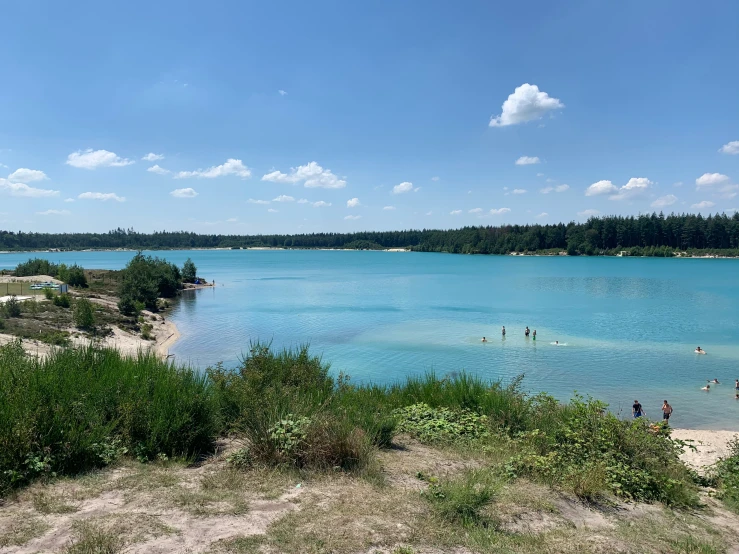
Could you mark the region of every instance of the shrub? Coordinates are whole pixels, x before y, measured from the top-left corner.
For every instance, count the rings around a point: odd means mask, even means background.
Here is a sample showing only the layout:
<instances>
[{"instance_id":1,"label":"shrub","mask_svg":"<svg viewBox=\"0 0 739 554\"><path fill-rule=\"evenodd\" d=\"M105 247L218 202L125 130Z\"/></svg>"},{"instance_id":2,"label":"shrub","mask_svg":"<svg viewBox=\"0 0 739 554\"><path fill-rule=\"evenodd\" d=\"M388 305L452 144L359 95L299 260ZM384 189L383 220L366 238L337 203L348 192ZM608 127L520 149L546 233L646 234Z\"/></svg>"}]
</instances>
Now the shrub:
<instances>
[{"instance_id":1,"label":"shrub","mask_svg":"<svg viewBox=\"0 0 739 554\"><path fill-rule=\"evenodd\" d=\"M55 296L55 292L53 288L47 287L46 286L43 290L45 298L48 300L53 300Z\"/></svg>"},{"instance_id":2,"label":"shrub","mask_svg":"<svg viewBox=\"0 0 739 554\"><path fill-rule=\"evenodd\" d=\"M424 497L428 500L436 513L442 518L450 522L460 524L465 527L480 526L487 526L491 520L481 512L491 502L500 488L500 484L490 471L482 470L472 470L455 479L442 482L435 478L426 479L421 473L419 477L429 482L429 487L424 493Z\"/></svg>"},{"instance_id":3,"label":"shrub","mask_svg":"<svg viewBox=\"0 0 739 554\"><path fill-rule=\"evenodd\" d=\"M157 301L160 296L173 298L181 287L181 274L179 268L175 265L158 258L144 255L139 251L129 262L126 267L121 273L121 279L119 289L119 310L123 313L129 315L136 313L139 304L152 311L158 311Z\"/></svg>"},{"instance_id":4,"label":"shrub","mask_svg":"<svg viewBox=\"0 0 739 554\"><path fill-rule=\"evenodd\" d=\"M141 335L144 340L152 340L153 338L152 334L153 327L151 324L145 323L141 326Z\"/></svg>"},{"instance_id":5,"label":"shrub","mask_svg":"<svg viewBox=\"0 0 739 554\"><path fill-rule=\"evenodd\" d=\"M95 317L92 303L87 298L80 298L75 301L73 313L73 318L76 326L83 329L92 329L95 325Z\"/></svg>"},{"instance_id":6,"label":"shrub","mask_svg":"<svg viewBox=\"0 0 739 554\"><path fill-rule=\"evenodd\" d=\"M717 486L718 492L718 496L732 510L739 513L739 439L735 438L729 444L730 455L719 460L716 465L712 468L711 477Z\"/></svg>"},{"instance_id":7,"label":"shrub","mask_svg":"<svg viewBox=\"0 0 739 554\"><path fill-rule=\"evenodd\" d=\"M405 432L423 442L454 442L479 439L489 436L488 417L466 410L451 410L447 408L432 408L424 403L418 403L394 411L393 415L398 419L397 431Z\"/></svg>"},{"instance_id":8,"label":"shrub","mask_svg":"<svg viewBox=\"0 0 739 554\"><path fill-rule=\"evenodd\" d=\"M76 287L86 288L88 285L86 277L83 268L75 264L69 268L68 273L67 279L63 279L69 286Z\"/></svg>"},{"instance_id":9,"label":"shrub","mask_svg":"<svg viewBox=\"0 0 739 554\"><path fill-rule=\"evenodd\" d=\"M2 307L4 315L9 318L16 318L21 316L22 312L22 306L15 295L11 295L3 304Z\"/></svg>"},{"instance_id":10,"label":"shrub","mask_svg":"<svg viewBox=\"0 0 739 554\"><path fill-rule=\"evenodd\" d=\"M62 293L53 297L53 305L64 308L69 308L71 305L71 299L69 293Z\"/></svg>"},{"instance_id":11,"label":"shrub","mask_svg":"<svg viewBox=\"0 0 739 554\"><path fill-rule=\"evenodd\" d=\"M195 265L189 257L185 262L183 266L182 273L182 278L183 282L188 283L194 283L197 277L197 269Z\"/></svg>"},{"instance_id":12,"label":"shrub","mask_svg":"<svg viewBox=\"0 0 739 554\"><path fill-rule=\"evenodd\" d=\"M18 264L15 270L15 275L19 277L25 276L46 275L53 276L57 275L59 268L57 264L52 263L47 260L38 258L34 258L22 263Z\"/></svg>"}]
</instances>

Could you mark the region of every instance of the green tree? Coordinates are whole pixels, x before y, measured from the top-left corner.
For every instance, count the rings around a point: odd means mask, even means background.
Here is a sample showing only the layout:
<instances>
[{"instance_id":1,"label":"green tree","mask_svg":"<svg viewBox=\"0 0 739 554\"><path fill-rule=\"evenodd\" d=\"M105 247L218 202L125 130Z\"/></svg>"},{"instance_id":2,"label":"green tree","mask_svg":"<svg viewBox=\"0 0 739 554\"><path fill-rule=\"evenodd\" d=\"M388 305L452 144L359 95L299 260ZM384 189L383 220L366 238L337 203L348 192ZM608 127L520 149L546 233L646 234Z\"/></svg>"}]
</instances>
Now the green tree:
<instances>
[{"instance_id":1,"label":"green tree","mask_svg":"<svg viewBox=\"0 0 739 554\"><path fill-rule=\"evenodd\" d=\"M20 317L22 312L22 308L20 303L15 295L11 295L10 298L5 301L3 305L3 311L6 317L13 318Z\"/></svg>"},{"instance_id":2,"label":"green tree","mask_svg":"<svg viewBox=\"0 0 739 554\"><path fill-rule=\"evenodd\" d=\"M183 266L182 273L182 278L183 282L192 283L196 280L197 276L197 269L195 265L189 257L185 262Z\"/></svg>"},{"instance_id":3,"label":"green tree","mask_svg":"<svg viewBox=\"0 0 739 554\"><path fill-rule=\"evenodd\" d=\"M119 309L123 314L131 315L140 311L140 304L152 311L157 311L157 301L159 297L174 297L182 286L182 274L177 266L162 259L144 255L139 251L131 260L122 272L119 290Z\"/></svg>"},{"instance_id":4,"label":"green tree","mask_svg":"<svg viewBox=\"0 0 739 554\"><path fill-rule=\"evenodd\" d=\"M67 274L67 279L64 281L71 286L76 287L80 287L85 288L88 286L87 281L83 268L75 264L69 268Z\"/></svg>"},{"instance_id":5,"label":"green tree","mask_svg":"<svg viewBox=\"0 0 739 554\"><path fill-rule=\"evenodd\" d=\"M92 329L95 325L95 318L93 305L87 298L80 298L75 301L73 313L73 317L76 327L84 329Z\"/></svg>"}]
</instances>

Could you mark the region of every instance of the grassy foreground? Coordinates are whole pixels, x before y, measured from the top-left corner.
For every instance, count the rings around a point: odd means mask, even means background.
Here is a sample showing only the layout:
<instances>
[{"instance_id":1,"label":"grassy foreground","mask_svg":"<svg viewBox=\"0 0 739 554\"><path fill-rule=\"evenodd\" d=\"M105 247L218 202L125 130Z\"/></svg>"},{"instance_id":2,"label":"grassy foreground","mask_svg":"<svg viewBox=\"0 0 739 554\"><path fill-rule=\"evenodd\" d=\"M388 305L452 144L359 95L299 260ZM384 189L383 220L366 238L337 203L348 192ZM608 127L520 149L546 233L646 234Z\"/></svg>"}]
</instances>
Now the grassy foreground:
<instances>
[{"instance_id":1,"label":"grassy foreground","mask_svg":"<svg viewBox=\"0 0 739 554\"><path fill-rule=\"evenodd\" d=\"M109 350L67 349L41 361L26 355L17 343L0 348L0 489L7 498L30 493L35 511L74 512L82 497L51 494L42 487L67 475L82 483L92 471L110 464L135 477L128 487L134 491L146 490L151 502L166 502L198 517L240 517L252 508L242 491L290 482L324 483L349 526L363 518L357 507L424 529L423 534L391 533L392 541L484 552L532 552L543 543L519 538L505 517L511 504L538 512L557 511L552 499L560 495L591 506L615 506L625 499L668 507L674 517L689 517L701 505L700 486L707 483L679 462L680 446L663 430L651 428L643 422L623 422L605 411L601 403L579 397L564 405L545 395L526 397L516 383L489 383L463 374L449 379L428 375L390 386L355 386L345 377L332 378L329 367L305 348L277 353L257 343L236 371L216 367L201 373L144 355L131 359ZM336 523L325 522L326 528L312 530L298 542L288 530L308 517L320 522L327 517L318 504L307 503L301 516L288 512L257 537L218 546L230 552L274 551L357 552L353 541L323 548ZM644 552L722 552L721 534L699 536L667 534ZM731 509L738 505L736 463L725 463L712 482ZM42 521L18 519L14 535L4 534L0 509L0 548L43 534ZM175 486L185 470L182 463L205 467L214 459L220 460L217 475L183 488ZM83 521L75 528L79 541L109 540L111 525L92 527ZM226 456L213 456L225 436L237 440ZM119 552L126 540L112 536L118 550L68 550L72 552ZM393 476L392 466L418 469L411 475ZM444 469L422 460L450 460ZM393 480L400 484L401 492L387 493ZM596 551L581 545L575 550L554 548L550 551ZM672 543L677 536L689 541L679 548ZM411 449L418 455L403 457ZM34 521L39 528L25 528Z\"/></svg>"}]
</instances>

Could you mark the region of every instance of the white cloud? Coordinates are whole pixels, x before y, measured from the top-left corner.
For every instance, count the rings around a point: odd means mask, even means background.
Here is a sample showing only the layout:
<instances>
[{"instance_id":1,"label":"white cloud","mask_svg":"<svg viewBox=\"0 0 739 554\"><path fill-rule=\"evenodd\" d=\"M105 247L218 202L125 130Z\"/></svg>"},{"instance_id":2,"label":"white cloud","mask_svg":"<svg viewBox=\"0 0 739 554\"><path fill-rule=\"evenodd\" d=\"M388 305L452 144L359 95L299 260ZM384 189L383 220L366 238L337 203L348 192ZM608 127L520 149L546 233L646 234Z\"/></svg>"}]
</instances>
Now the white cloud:
<instances>
[{"instance_id":1,"label":"white cloud","mask_svg":"<svg viewBox=\"0 0 739 554\"><path fill-rule=\"evenodd\" d=\"M543 173L537 173L536 176L539 177L543 177L546 175Z\"/></svg>"},{"instance_id":2,"label":"white cloud","mask_svg":"<svg viewBox=\"0 0 739 554\"><path fill-rule=\"evenodd\" d=\"M181 171L175 175L175 179L190 178L215 178L234 175L245 179L251 177L251 170L243 164L242 160L230 158L224 164L217 166L213 166L204 170L200 169L193 171Z\"/></svg>"},{"instance_id":3,"label":"white cloud","mask_svg":"<svg viewBox=\"0 0 739 554\"><path fill-rule=\"evenodd\" d=\"M739 189L739 185L735 184L731 184L723 187L718 191L722 194L719 195L723 198L728 198L728 199L736 197L738 193Z\"/></svg>"},{"instance_id":4,"label":"white cloud","mask_svg":"<svg viewBox=\"0 0 739 554\"><path fill-rule=\"evenodd\" d=\"M281 195L273 199L274 202L292 202L295 200L294 197L287 195Z\"/></svg>"},{"instance_id":5,"label":"white cloud","mask_svg":"<svg viewBox=\"0 0 739 554\"><path fill-rule=\"evenodd\" d=\"M284 96L288 94L285 90L280 89L279 91L278 89L278 93L282 96Z\"/></svg>"},{"instance_id":6,"label":"white cloud","mask_svg":"<svg viewBox=\"0 0 739 554\"><path fill-rule=\"evenodd\" d=\"M556 179L551 178L547 178L546 181L548 183L555 183L556 181Z\"/></svg>"},{"instance_id":7,"label":"white cloud","mask_svg":"<svg viewBox=\"0 0 739 554\"><path fill-rule=\"evenodd\" d=\"M570 187L566 184L562 184L557 186L554 189L555 192L559 193L567 191Z\"/></svg>"},{"instance_id":8,"label":"white cloud","mask_svg":"<svg viewBox=\"0 0 739 554\"><path fill-rule=\"evenodd\" d=\"M266 205L270 203L269 201L265 200L259 200L251 198L250 197L247 201L248 203L253 204Z\"/></svg>"},{"instance_id":9,"label":"white cloud","mask_svg":"<svg viewBox=\"0 0 739 554\"><path fill-rule=\"evenodd\" d=\"M618 193L609 197L610 200L622 200L634 197L642 193L653 184L649 179L641 177L639 178L631 178L624 186L619 189Z\"/></svg>"},{"instance_id":10,"label":"white cloud","mask_svg":"<svg viewBox=\"0 0 739 554\"><path fill-rule=\"evenodd\" d=\"M314 207L329 207L333 204L322 201L316 201L318 202L313 202L312 205Z\"/></svg>"},{"instance_id":11,"label":"white cloud","mask_svg":"<svg viewBox=\"0 0 739 554\"><path fill-rule=\"evenodd\" d=\"M696 183L697 187L706 187L724 183L729 181L729 177L725 175L718 173L704 173L702 176L696 179Z\"/></svg>"},{"instance_id":12,"label":"white cloud","mask_svg":"<svg viewBox=\"0 0 739 554\"><path fill-rule=\"evenodd\" d=\"M538 164L540 163L540 159L538 157L522 156L515 161L515 165L519 165L520 166Z\"/></svg>"},{"instance_id":13,"label":"white cloud","mask_svg":"<svg viewBox=\"0 0 739 554\"><path fill-rule=\"evenodd\" d=\"M0 191L5 191L12 196L23 197L33 197L37 198L42 197L51 197L59 195L59 191L54 190L42 189L31 187L23 183L13 183L4 178L0 178Z\"/></svg>"},{"instance_id":14,"label":"white cloud","mask_svg":"<svg viewBox=\"0 0 739 554\"><path fill-rule=\"evenodd\" d=\"M96 150L88 149L83 151L81 150L68 155L66 164L74 167L92 170L103 167L122 167L136 163L132 160L122 158L112 152L105 150Z\"/></svg>"},{"instance_id":15,"label":"white cloud","mask_svg":"<svg viewBox=\"0 0 739 554\"><path fill-rule=\"evenodd\" d=\"M347 201L347 207L352 208L359 206L360 206L360 202L358 198L355 197Z\"/></svg>"},{"instance_id":16,"label":"white cloud","mask_svg":"<svg viewBox=\"0 0 739 554\"><path fill-rule=\"evenodd\" d=\"M547 217L549 213L543 212L534 217L536 217L538 219L542 219Z\"/></svg>"},{"instance_id":17,"label":"white cloud","mask_svg":"<svg viewBox=\"0 0 739 554\"><path fill-rule=\"evenodd\" d=\"M330 170L322 168L317 162L313 161L308 164L292 168L289 175L276 170L262 176L262 181L267 181L279 183L287 183L294 184L303 181L306 188L323 188L334 189L343 188L347 185L346 181L333 174Z\"/></svg>"},{"instance_id":18,"label":"white cloud","mask_svg":"<svg viewBox=\"0 0 739 554\"><path fill-rule=\"evenodd\" d=\"M113 193L87 192L79 194L78 197L80 199L86 199L104 201L113 200L119 202L125 202L125 197L121 197Z\"/></svg>"},{"instance_id":19,"label":"white cloud","mask_svg":"<svg viewBox=\"0 0 739 554\"><path fill-rule=\"evenodd\" d=\"M518 195L527 193L527 190L523 189L514 189L512 192L512 194Z\"/></svg>"},{"instance_id":20,"label":"white cloud","mask_svg":"<svg viewBox=\"0 0 739 554\"><path fill-rule=\"evenodd\" d=\"M146 171L161 175L165 175L171 173L171 171L161 167L159 165L155 165L146 169L148 170Z\"/></svg>"},{"instance_id":21,"label":"white cloud","mask_svg":"<svg viewBox=\"0 0 739 554\"><path fill-rule=\"evenodd\" d=\"M433 181L439 181L441 177L435 176L430 179Z\"/></svg>"},{"instance_id":22,"label":"white cloud","mask_svg":"<svg viewBox=\"0 0 739 554\"><path fill-rule=\"evenodd\" d=\"M394 206L388 205L390 206L385 206L384 205L383 210L387 211L391 211L396 210L396 207Z\"/></svg>"},{"instance_id":23,"label":"white cloud","mask_svg":"<svg viewBox=\"0 0 739 554\"><path fill-rule=\"evenodd\" d=\"M498 209L491 209L490 212L491 215L499 215L507 213L509 213L512 211L508 208L500 208Z\"/></svg>"},{"instance_id":24,"label":"white cloud","mask_svg":"<svg viewBox=\"0 0 739 554\"><path fill-rule=\"evenodd\" d=\"M310 202L307 199L303 198L297 201L298 204L306 204Z\"/></svg>"},{"instance_id":25,"label":"white cloud","mask_svg":"<svg viewBox=\"0 0 739 554\"><path fill-rule=\"evenodd\" d=\"M733 155L739 155L739 141L732 141L722 146L719 152L726 154Z\"/></svg>"},{"instance_id":26,"label":"white cloud","mask_svg":"<svg viewBox=\"0 0 739 554\"><path fill-rule=\"evenodd\" d=\"M149 153L141 158L143 161L147 161L151 162L160 160L164 159L164 155L152 153Z\"/></svg>"},{"instance_id":27,"label":"white cloud","mask_svg":"<svg viewBox=\"0 0 739 554\"><path fill-rule=\"evenodd\" d=\"M602 213L598 210L594 209L587 209L576 214L582 217L587 217L587 218L596 216Z\"/></svg>"},{"instance_id":28,"label":"white cloud","mask_svg":"<svg viewBox=\"0 0 739 554\"><path fill-rule=\"evenodd\" d=\"M412 182L403 182L393 187L392 194L401 194L411 192L416 192L421 189L418 187L414 188Z\"/></svg>"},{"instance_id":29,"label":"white cloud","mask_svg":"<svg viewBox=\"0 0 739 554\"><path fill-rule=\"evenodd\" d=\"M230 218L226 219L226 222L229 223L233 223L238 222L238 218L234 217L232 218Z\"/></svg>"},{"instance_id":30,"label":"white cloud","mask_svg":"<svg viewBox=\"0 0 739 554\"><path fill-rule=\"evenodd\" d=\"M67 198L63 201L66 203L71 203L75 201L73 198Z\"/></svg>"},{"instance_id":31,"label":"white cloud","mask_svg":"<svg viewBox=\"0 0 739 554\"><path fill-rule=\"evenodd\" d=\"M482 210L484 209L480 208L469 209L468 213L475 214L480 214L484 211Z\"/></svg>"},{"instance_id":32,"label":"white cloud","mask_svg":"<svg viewBox=\"0 0 739 554\"><path fill-rule=\"evenodd\" d=\"M670 194L658 198L651 203L651 207L656 208L661 208L669 206L675 203L679 199L674 195Z\"/></svg>"},{"instance_id":33,"label":"white cloud","mask_svg":"<svg viewBox=\"0 0 739 554\"><path fill-rule=\"evenodd\" d=\"M450 215L458 215L462 214L462 210L454 210L450 212Z\"/></svg>"},{"instance_id":34,"label":"white cloud","mask_svg":"<svg viewBox=\"0 0 739 554\"><path fill-rule=\"evenodd\" d=\"M194 189L190 188L182 188L180 189L176 189L170 192L170 195L177 198L195 198L198 194Z\"/></svg>"},{"instance_id":35,"label":"white cloud","mask_svg":"<svg viewBox=\"0 0 739 554\"><path fill-rule=\"evenodd\" d=\"M278 210L271 208L267 209L268 213L278 213Z\"/></svg>"},{"instance_id":36,"label":"white cloud","mask_svg":"<svg viewBox=\"0 0 739 554\"><path fill-rule=\"evenodd\" d=\"M715 204L715 203L711 201L706 201L704 200L691 206L692 209L700 210L710 208L716 205Z\"/></svg>"},{"instance_id":37,"label":"white cloud","mask_svg":"<svg viewBox=\"0 0 739 554\"><path fill-rule=\"evenodd\" d=\"M43 171L24 168L19 168L8 176L8 181L26 183L45 180L49 178L47 176Z\"/></svg>"},{"instance_id":38,"label":"white cloud","mask_svg":"<svg viewBox=\"0 0 739 554\"><path fill-rule=\"evenodd\" d=\"M360 215L348 215L343 218L346 220L356 220L361 219L362 216Z\"/></svg>"},{"instance_id":39,"label":"white cloud","mask_svg":"<svg viewBox=\"0 0 739 554\"><path fill-rule=\"evenodd\" d=\"M541 118L547 111L564 108L564 104L558 99L550 97L547 93L539 90L538 86L525 83L515 89L503 104L501 115L492 117L489 123L490 128L518 124Z\"/></svg>"},{"instance_id":40,"label":"white cloud","mask_svg":"<svg viewBox=\"0 0 739 554\"><path fill-rule=\"evenodd\" d=\"M45 216L50 215L63 215L61 216L69 215L72 213L71 212L67 210L60 210L51 209L44 211L40 212L36 212L37 215L41 215Z\"/></svg>"},{"instance_id":41,"label":"white cloud","mask_svg":"<svg viewBox=\"0 0 739 554\"><path fill-rule=\"evenodd\" d=\"M586 190L585 195L588 196L595 196L599 195L612 194L616 193L618 189L611 181L607 180L602 180L597 182L590 185Z\"/></svg>"}]
</instances>

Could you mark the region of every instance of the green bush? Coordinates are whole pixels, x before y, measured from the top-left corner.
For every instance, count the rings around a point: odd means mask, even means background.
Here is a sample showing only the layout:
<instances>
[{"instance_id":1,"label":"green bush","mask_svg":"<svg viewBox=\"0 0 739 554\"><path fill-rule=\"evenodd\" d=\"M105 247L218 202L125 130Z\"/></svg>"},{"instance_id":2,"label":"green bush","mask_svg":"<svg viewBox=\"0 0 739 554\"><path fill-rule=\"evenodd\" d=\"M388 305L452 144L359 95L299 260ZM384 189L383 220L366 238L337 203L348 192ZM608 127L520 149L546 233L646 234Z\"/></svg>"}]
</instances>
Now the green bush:
<instances>
[{"instance_id":1,"label":"green bush","mask_svg":"<svg viewBox=\"0 0 739 554\"><path fill-rule=\"evenodd\" d=\"M429 487L423 494L437 514L446 521L459 524L466 527L481 526L488 526L491 522L488 516L483 513L484 508L492 502L500 487L500 483L490 470L470 470L460 477L442 482L433 477L426 479L421 473L418 477L429 481Z\"/></svg>"},{"instance_id":2,"label":"green bush","mask_svg":"<svg viewBox=\"0 0 739 554\"><path fill-rule=\"evenodd\" d=\"M711 476L718 490L718 497L723 500L726 505L735 512L739 513L739 439L735 438L729 445L730 455L719 460L712 469Z\"/></svg>"},{"instance_id":3,"label":"green bush","mask_svg":"<svg viewBox=\"0 0 739 554\"><path fill-rule=\"evenodd\" d=\"M21 316L22 312L22 306L15 295L11 295L0 307L5 317L12 318L16 318Z\"/></svg>"},{"instance_id":4,"label":"green bush","mask_svg":"<svg viewBox=\"0 0 739 554\"><path fill-rule=\"evenodd\" d=\"M18 264L15 270L15 275L19 277L28 276L45 275L52 276L52 277L58 274L59 266L44 259L34 258L22 263Z\"/></svg>"},{"instance_id":5,"label":"green bush","mask_svg":"<svg viewBox=\"0 0 739 554\"><path fill-rule=\"evenodd\" d=\"M78 298L74 303L73 317L75 324L78 328L85 329L92 329L95 325L95 318L93 305L87 298Z\"/></svg>"},{"instance_id":6,"label":"green bush","mask_svg":"<svg viewBox=\"0 0 739 554\"><path fill-rule=\"evenodd\" d=\"M139 306L143 306L152 311L158 311L158 297L174 297L182 286L182 276L177 266L159 258L144 255L139 251L129 262L124 270L122 270L119 288L119 310L126 315L131 315L140 311Z\"/></svg>"},{"instance_id":7,"label":"green bush","mask_svg":"<svg viewBox=\"0 0 739 554\"><path fill-rule=\"evenodd\" d=\"M68 272L67 279L63 279L69 286L76 287L86 288L88 285L86 277L83 268L75 264L69 268Z\"/></svg>"},{"instance_id":8,"label":"green bush","mask_svg":"<svg viewBox=\"0 0 739 554\"><path fill-rule=\"evenodd\" d=\"M55 291L54 289L49 287L45 287L43 290L45 298L48 300L53 300L55 296Z\"/></svg>"},{"instance_id":9,"label":"green bush","mask_svg":"<svg viewBox=\"0 0 739 554\"><path fill-rule=\"evenodd\" d=\"M197 269L195 265L189 257L185 262L183 266L182 273L182 281L186 283L194 283L197 277Z\"/></svg>"},{"instance_id":10,"label":"green bush","mask_svg":"<svg viewBox=\"0 0 739 554\"><path fill-rule=\"evenodd\" d=\"M477 414L468 410L451 410L447 408L432 408L423 402L395 410L393 414L397 420L397 430L407 433L421 441L429 443L442 442L457 442L482 439L489 436L489 425L487 416Z\"/></svg>"},{"instance_id":11,"label":"green bush","mask_svg":"<svg viewBox=\"0 0 739 554\"><path fill-rule=\"evenodd\" d=\"M58 295L54 295L53 300L52 299L54 305L60 307L65 308L69 308L71 305L71 299L69 293L63 293Z\"/></svg>"}]
</instances>

